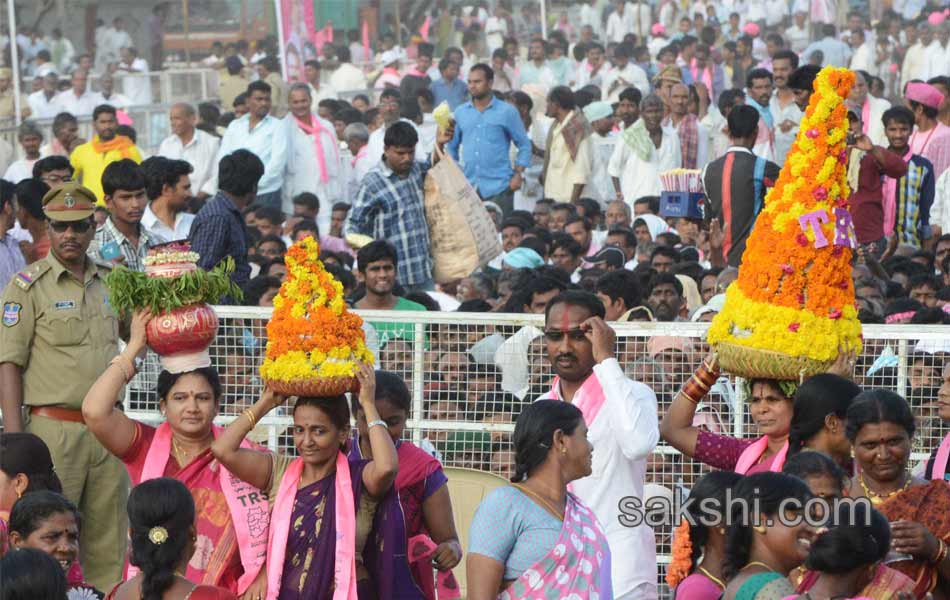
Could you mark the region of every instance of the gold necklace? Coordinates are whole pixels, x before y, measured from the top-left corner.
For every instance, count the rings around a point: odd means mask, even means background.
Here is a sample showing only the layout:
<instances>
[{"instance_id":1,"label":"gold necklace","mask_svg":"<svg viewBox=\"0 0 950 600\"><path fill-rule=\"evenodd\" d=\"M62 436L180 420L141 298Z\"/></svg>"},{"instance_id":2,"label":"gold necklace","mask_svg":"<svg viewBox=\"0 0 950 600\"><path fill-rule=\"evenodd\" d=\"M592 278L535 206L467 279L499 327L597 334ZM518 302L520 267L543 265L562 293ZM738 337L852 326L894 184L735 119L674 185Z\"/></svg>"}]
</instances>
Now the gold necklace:
<instances>
[{"instance_id":1,"label":"gold necklace","mask_svg":"<svg viewBox=\"0 0 950 600\"><path fill-rule=\"evenodd\" d=\"M701 572L718 586L724 590L726 586L723 580L720 579L711 574L708 570L701 566L698 566L698 570Z\"/></svg>"},{"instance_id":2,"label":"gold necklace","mask_svg":"<svg viewBox=\"0 0 950 600\"><path fill-rule=\"evenodd\" d=\"M174 454L177 461L180 467L187 466L184 458L188 456L182 451L173 435L172 440L172 445Z\"/></svg>"},{"instance_id":3,"label":"gold necklace","mask_svg":"<svg viewBox=\"0 0 950 600\"><path fill-rule=\"evenodd\" d=\"M859 474L859 482L866 496L871 502L873 507L877 507L881 505L892 497L907 490L912 482L912 478L905 470L904 474L906 478L904 485L900 489L884 494L880 494L869 489L863 477L863 473Z\"/></svg>"},{"instance_id":4,"label":"gold necklace","mask_svg":"<svg viewBox=\"0 0 950 600\"><path fill-rule=\"evenodd\" d=\"M512 484L518 489L524 492L545 506L545 508L560 520L564 521L564 512L558 509L550 502L537 493L522 484Z\"/></svg>"},{"instance_id":5,"label":"gold necklace","mask_svg":"<svg viewBox=\"0 0 950 600\"><path fill-rule=\"evenodd\" d=\"M765 563L760 561L751 561L740 570L744 570L750 567L755 566L760 566L765 568L770 571L774 572L778 572L777 570Z\"/></svg>"}]
</instances>

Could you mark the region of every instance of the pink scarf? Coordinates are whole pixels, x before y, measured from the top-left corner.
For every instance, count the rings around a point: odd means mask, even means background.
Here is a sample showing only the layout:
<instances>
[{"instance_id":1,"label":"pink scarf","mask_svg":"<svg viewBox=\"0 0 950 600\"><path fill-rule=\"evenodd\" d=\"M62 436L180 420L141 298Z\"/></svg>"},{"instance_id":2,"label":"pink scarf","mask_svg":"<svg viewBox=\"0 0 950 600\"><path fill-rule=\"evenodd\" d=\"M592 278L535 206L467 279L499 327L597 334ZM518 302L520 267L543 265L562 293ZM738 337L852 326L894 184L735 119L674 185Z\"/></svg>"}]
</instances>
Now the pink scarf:
<instances>
[{"instance_id":1,"label":"pink scarf","mask_svg":"<svg viewBox=\"0 0 950 600\"><path fill-rule=\"evenodd\" d=\"M581 411L589 429L591 427L605 401L605 393L595 374L592 373L575 393L571 403ZM540 399L551 399L555 400L559 399L559 377L555 377L550 391Z\"/></svg>"},{"instance_id":2,"label":"pink scarf","mask_svg":"<svg viewBox=\"0 0 950 600\"><path fill-rule=\"evenodd\" d=\"M734 470L737 473L744 475L755 465L766 450L768 445L768 440L767 436L763 436L747 447L741 454ZM787 440L781 450L775 455L769 468L770 472L781 472L783 466L785 461L789 446Z\"/></svg>"},{"instance_id":3,"label":"pink scarf","mask_svg":"<svg viewBox=\"0 0 950 600\"><path fill-rule=\"evenodd\" d=\"M498 600L557 597L562 598L612 598L611 565L611 556L606 536L591 510L580 502L574 495L568 493L562 528L556 544L548 554L529 568L500 595Z\"/></svg>"},{"instance_id":4,"label":"pink scarf","mask_svg":"<svg viewBox=\"0 0 950 600\"><path fill-rule=\"evenodd\" d=\"M947 471L948 464L948 460L950 460L950 435L947 435L942 441L939 447L936 455L934 461L931 478L933 480L943 480Z\"/></svg>"},{"instance_id":5,"label":"pink scarf","mask_svg":"<svg viewBox=\"0 0 950 600\"><path fill-rule=\"evenodd\" d=\"M325 183L329 182L329 177L323 148L319 138L321 133L325 133L330 134L329 130L321 124L319 119L314 118L314 116L310 114L309 119L311 123L306 123L297 118L296 119L297 124L302 130L313 138L316 155L320 170L320 182Z\"/></svg>"},{"instance_id":6,"label":"pink scarf","mask_svg":"<svg viewBox=\"0 0 950 600\"><path fill-rule=\"evenodd\" d=\"M893 234L896 224L896 205L897 187L898 179L885 176L882 188L882 199L884 215L884 232L885 236L889 236ZM912 156L911 149L908 145L907 152L901 157L906 164Z\"/></svg>"},{"instance_id":7,"label":"pink scarf","mask_svg":"<svg viewBox=\"0 0 950 600\"><path fill-rule=\"evenodd\" d=\"M176 477L186 483L189 490L202 489L214 491L219 487L225 497L236 536L241 562L245 571L238 581L238 594L243 593L258 575L266 559L266 543L269 518L266 496L259 490L235 477L216 461L194 473L188 473L190 467L196 463L197 459L180 471ZM148 450L140 479L135 484L164 476L165 469L170 456L172 432L166 421L158 427ZM127 579L135 576L139 570L130 564L127 570ZM214 425L212 429L215 438L219 437L224 430ZM246 440L240 445L245 448L253 448L252 444ZM226 528L221 528L218 539L225 538Z\"/></svg>"},{"instance_id":8,"label":"pink scarf","mask_svg":"<svg viewBox=\"0 0 950 600\"><path fill-rule=\"evenodd\" d=\"M358 152L351 162L351 166L354 167L358 161L366 156L368 149L368 144L364 144L364 145Z\"/></svg>"},{"instance_id":9,"label":"pink scarf","mask_svg":"<svg viewBox=\"0 0 950 600\"><path fill-rule=\"evenodd\" d=\"M346 455L339 451L337 456L335 478L336 509L334 514L336 529L336 547L334 571L335 586L332 600L357 600L357 586L355 566L356 517L349 465ZM272 512L267 555L267 600L276 600L280 587L295 498L303 468L303 460L298 458L290 463L282 479Z\"/></svg>"},{"instance_id":10,"label":"pink scarf","mask_svg":"<svg viewBox=\"0 0 950 600\"><path fill-rule=\"evenodd\" d=\"M870 123L870 101L866 98L863 104L862 109L862 132L866 135L868 134Z\"/></svg>"}]
</instances>

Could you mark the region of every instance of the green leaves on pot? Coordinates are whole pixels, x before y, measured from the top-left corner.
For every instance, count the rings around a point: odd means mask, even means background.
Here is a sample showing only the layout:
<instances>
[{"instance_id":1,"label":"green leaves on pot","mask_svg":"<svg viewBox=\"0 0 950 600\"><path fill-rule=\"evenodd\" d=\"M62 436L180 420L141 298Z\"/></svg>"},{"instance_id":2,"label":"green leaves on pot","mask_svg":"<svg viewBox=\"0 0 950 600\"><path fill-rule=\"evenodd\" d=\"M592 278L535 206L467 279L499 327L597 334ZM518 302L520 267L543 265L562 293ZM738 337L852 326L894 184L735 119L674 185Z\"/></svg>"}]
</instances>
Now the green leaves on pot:
<instances>
[{"instance_id":1,"label":"green leaves on pot","mask_svg":"<svg viewBox=\"0 0 950 600\"><path fill-rule=\"evenodd\" d=\"M230 279L235 267L232 257L227 257L211 271L197 270L172 278L150 278L143 272L133 271L123 266L116 266L106 278L105 282L110 291L110 302L119 313L128 314L138 309L149 308L154 315L196 303L217 303L223 295L239 300L243 297L242 290Z\"/></svg>"}]
</instances>

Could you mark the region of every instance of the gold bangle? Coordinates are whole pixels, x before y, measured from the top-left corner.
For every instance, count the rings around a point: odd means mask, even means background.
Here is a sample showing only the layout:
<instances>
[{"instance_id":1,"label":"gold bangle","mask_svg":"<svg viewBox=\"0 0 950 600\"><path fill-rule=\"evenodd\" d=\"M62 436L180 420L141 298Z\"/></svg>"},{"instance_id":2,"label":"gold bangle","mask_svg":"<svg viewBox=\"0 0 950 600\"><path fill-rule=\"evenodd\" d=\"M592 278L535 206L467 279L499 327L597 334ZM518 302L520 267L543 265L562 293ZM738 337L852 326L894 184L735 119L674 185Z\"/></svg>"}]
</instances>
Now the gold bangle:
<instances>
[{"instance_id":1,"label":"gold bangle","mask_svg":"<svg viewBox=\"0 0 950 600\"><path fill-rule=\"evenodd\" d=\"M250 428L253 430L256 425L256 419L254 416L252 409L248 408L242 413L248 420L250 424Z\"/></svg>"}]
</instances>

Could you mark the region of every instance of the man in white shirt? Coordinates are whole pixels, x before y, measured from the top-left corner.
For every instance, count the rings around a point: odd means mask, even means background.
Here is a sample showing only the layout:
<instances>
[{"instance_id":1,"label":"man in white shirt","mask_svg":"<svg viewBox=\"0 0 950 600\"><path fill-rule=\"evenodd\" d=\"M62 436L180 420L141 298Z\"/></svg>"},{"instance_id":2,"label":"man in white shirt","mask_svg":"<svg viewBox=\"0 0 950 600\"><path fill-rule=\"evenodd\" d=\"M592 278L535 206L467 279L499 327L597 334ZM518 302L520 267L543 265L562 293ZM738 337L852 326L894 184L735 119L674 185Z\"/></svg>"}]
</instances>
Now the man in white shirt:
<instances>
[{"instance_id":1,"label":"man in white shirt","mask_svg":"<svg viewBox=\"0 0 950 600\"><path fill-rule=\"evenodd\" d=\"M120 50L121 60L118 65L118 71L122 76L123 92L131 101L135 105L149 105L153 103L151 81L148 75L149 67L145 59L138 57L137 49L130 47L124 47Z\"/></svg>"},{"instance_id":2,"label":"man in white shirt","mask_svg":"<svg viewBox=\"0 0 950 600\"><path fill-rule=\"evenodd\" d=\"M301 193L308 192L315 194L320 201L320 211L316 218L320 232L329 232L332 205L345 199L346 173L341 158L335 130L332 123L320 117L310 109L312 103L309 84L297 83L292 86L288 97L290 112L285 118L288 138L290 145L287 164L287 174L283 188L283 211L288 214L293 213L292 199Z\"/></svg>"},{"instance_id":3,"label":"man in white shirt","mask_svg":"<svg viewBox=\"0 0 950 600\"><path fill-rule=\"evenodd\" d=\"M662 127L664 106L661 98L654 93L642 99L640 106L640 118L624 130L607 167L618 199L623 200L632 207L635 200L644 196L658 196L662 190L659 173L680 167L682 161L679 140L675 133Z\"/></svg>"},{"instance_id":4,"label":"man in white shirt","mask_svg":"<svg viewBox=\"0 0 950 600\"><path fill-rule=\"evenodd\" d=\"M590 26L596 38L602 38L603 26L602 12L599 5L600 0L590 0L581 5L580 10L580 22L581 26Z\"/></svg>"},{"instance_id":5,"label":"man in white shirt","mask_svg":"<svg viewBox=\"0 0 950 600\"><path fill-rule=\"evenodd\" d=\"M349 180L347 186L347 198L355 198L363 179L375 162L369 158L368 151L369 131L364 123L353 123L345 127L343 137L352 157L348 172Z\"/></svg>"},{"instance_id":6,"label":"man in white shirt","mask_svg":"<svg viewBox=\"0 0 950 600\"><path fill-rule=\"evenodd\" d=\"M195 215L186 212L188 198L192 195L192 166L184 160L169 159L161 156L153 156L143 162L141 166L145 175L146 191L149 201L142 216L141 225L149 234L168 241L187 240Z\"/></svg>"},{"instance_id":7,"label":"man in white shirt","mask_svg":"<svg viewBox=\"0 0 950 600\"><path fill-rule=\"evenodd\" d=\"M189 163L192 168L190 179L192 193L201 200L214 195L217 191L217 156L220 142L218 138L196 128L197 114L193 106L186 103L177 103L171 107L169 115L172 134L161 142L157 155L170 159L183 160Z\"/></svg>"},{"instance_id":8,"label":"man in white shirt","mask_svg":"<svg viewBox=\"0 0 950 600\"><path fill-rule=\"evenodd\" d=\"M886 148L888 144L882 119L884 112L889 109L891 105L887 100L875 97L870 94L867 80L861 72L855 72L855 80L846 103L862 118L862 132L869 137L874 145L879 145Z\"/></svg>"},{"instance_id":9,"label":"man in white shirt","mask_svg":"<svg viewBox=\"0 0 950 600\"><path fill-rule=\"evenodd\" d=\"M321 85L321 67L319 62L315 60L309 60L305 62L304 71L312 100L311 112L316 113L318 109L319 102L325 99L337 99L339 94L328 84Z\"/></svg>"},{"instance_id":10,"label":"man in white shirt","mask_svg":"<svg viewBox=\"0 0 950 600\"><path fill-rule=\"evenodd\" d=\"M115 62L115 60L121 59L121 48L133 48L134 44L130 34L125 29L125 25L124 20L120 17L114 18L114 26L112 30L110 44L111 56L116 57L109 62Z\"/></svg>"},{"instance_id":11,"label":"man in white shirt","mask_svg":"<svg viewBox=\"0 0 950 600\"><path fill-rule=\"evenodd\" d=\"M615 196L607 169L609 161L619 137L612 133L614 122L612 105L608 102L598 101L588 105L582 110L593 131L590 137L592 146L591 156L592 162L591 175L582 195L597 200L601 207L605 207Z\"/></svg>"},{"instance_id":12,"label":"man in white shirt","mask_svg":"<svg viewBox=\"0 0 950 600\"><path fill-rule=\"evenodd\" d=\"M933 40L933 33L929 24L924 22L919 25L915 31L913 27L907 27L907 38L908 47L905 54L901 69L900 91L904 90L908 82L915 79L926 80L928 71L927 48ZM916 43L911 37L917 36Z\"/></svg>"},{"instance_id":13,"label":"man in white shirt","mask_svg":"<svg viewBox=\"0 0 950 600\"><path fill-rule=\"evenodd\" d=\"M55 72L49 72L42 79L42 89L30 94L27 99L32 118L37 119L53 118L61 109L56 101L57 93L58 77Z\"/></svg>"},{"instance_id":14,"label":"man in white shirt","mask_svg":"<svg viewBox=\"0 0 950 600\"><path fill-rule=\"evenodd\" d=\"M628 87L635 87L643 93L650 89L648 77L643 69L631 61L633 50L632 46L622 43L614 49L614 68L604 76L604 86L603 91L608 102L617 102L622 91Z\"/></svg>"},{"instance_id":15,"label":"man in white shirt","mask_svg":"<svg viewBox=\"0 0 950 600\"><path fill-rule=\"evenodd\" d=\"M796 103L794 91L788 87L788 79L791 74L798 66L798 56L790 50L782 50L773 55L772 62L775 91L769 102L769 109L774 119L775 125L775 136L774 147L775 161L778 165L782 165L797 135L803 114Z\"/></svg>"},{"instance_id":16,"label":"man in white shirt","mask_svg":"<svg viewBox=\"0 0 950 600\"><path fill-rule=\"evenodd\" d=\"M91 116L95 107L106 102L98 92L87 91L87 72L77 70L71 76L71 88L59 93L52 102L60 108L57 112L68 112L77 117L84 117Z\"/></svg>"},{"instance_id":17,"label":"man in white shirt","mask_svg":"<svg viewBox=\"0 0 950 600\"><path fill-rule=\"evenodd\" d=\"M358 68L351 63L350 52L349 48L342 46L337 49L337 58L339 62L339 66L333 73L330 78L329 83L330 88L336 92L340 92L358 90L365 90L368 86L365 74Z\"/></svg>"},{"instance_id":18,"label":"man in white shirt","mask_svg":"<svg viewBox=\"0 0 950 600\"><path fill-rule=\"evenodd\" d=\"M99 92L103 100L103 103L111 105L118 109L124 110L133 105L132 102L128 97L123 94L114 92L114 76L110 73L106 72L98 78L98 82Z\"/></svg>"},{"instance_id":19,"label":"man in white shirt","mask_svg":"<svg viewBox=\"0 0 950 600\"><path fill-rule=\"evenodd\" d=\"M926 79L950 74L950 43L950 22L945 21L936 27L936 38L927 49L927 56L928 62Z\"/></svg>"},{"instance_id":20,"label":"man in white shirt","mask_svg":"<svg viewBox=\"0 0 950 600\"><path fill-rule=\"evenodd\" d=\"M384 125L378 128L370 135L367 148L368 157L373 167L383 156L385 131L393 124L399 121L410 123L416 130L418 135L418 126L410 120L400 118L401 102L401 95L398 89L390 88L382 92L378 106L380 114L384 121ZM422 145L417 143L415 147L416 160L424 162L428 157Z\"/></svg>"},{"instance_id":21,"label":"man in white shirt","mask_svg":"<svg viewBox=\"0 0 950 600\"><path fill-rule=\"evenodd\" d=\"M605 35L606 43L621 43L626 34L634 31L634 15L627 8L625 0L617 0L615 4L615 11L611 13L607 20Z\"/></svg>"},{"instance_id":22,"label":"man in white shirt","mask_svg":"<svg viewBox=\"0 0 950 600\"><path fill-rule=\"evenodd\" d=\"M808 13L804 11L796 11L794 14L794 24L785 31L785 36L788 41L790 49L797 54L801 54L807 47L810 41L810 35L806 21Z\"/></svg>"},{"instance_id":23,"label":"man in white shirt","mask_svg":"<svg viewBox=\"0 0 950 600\"><path fill-rule=\"evenodd\" d=\"M849 67L852 71L862 70L870 73L875 71L874 51L870 44L865 40L865 34L863 29L855 29L850 33L849 42L852 49L852 55Z\"/></svg>"},{"instance_id":24,"label":"man in white shirt","mask_svg":"<svg viewBox=\"0 0 950 600\"><path fill-rule=\"evenodd\" d=\"M656 544L652 529L642 522L633 526L620 518L620 505L642 500L648 459L659 439L656 395L648 386L627 378L614 354L616 341L615 332L604 322L605 312L602 302L590 292L568 291L558 295L547 304L544 335L546 354L557 375L550 391L539 398L571 402L583 413L588 429L588 438L594 448L591 476L572 482L573 491L594 513L604 530L614 558L611 562L613 597L619 600L653 600L657 599L656 578Z\"/></svg>"},{"instance_id":25,"label":"man in white shirt","mask_svg":"<svg viewBox=\"0 0 950 600\"><path fill-rule=\"evenodd\" d=\"M606 80L610 77L611 68L604 55L604 47L598 43L593 43L588 46L586 56L586 60L581 62L578 66L574 89L578 89L588 85L594 85L602 89Z\"/></svg>"}]
</instances>

